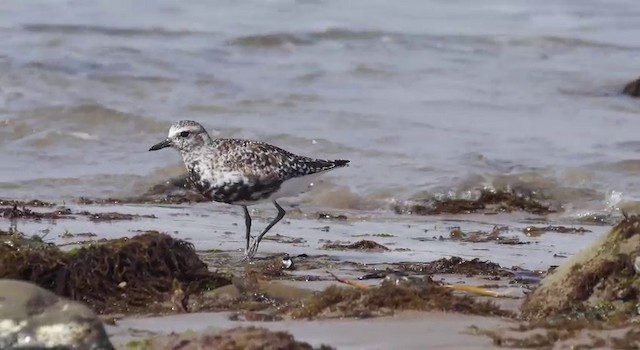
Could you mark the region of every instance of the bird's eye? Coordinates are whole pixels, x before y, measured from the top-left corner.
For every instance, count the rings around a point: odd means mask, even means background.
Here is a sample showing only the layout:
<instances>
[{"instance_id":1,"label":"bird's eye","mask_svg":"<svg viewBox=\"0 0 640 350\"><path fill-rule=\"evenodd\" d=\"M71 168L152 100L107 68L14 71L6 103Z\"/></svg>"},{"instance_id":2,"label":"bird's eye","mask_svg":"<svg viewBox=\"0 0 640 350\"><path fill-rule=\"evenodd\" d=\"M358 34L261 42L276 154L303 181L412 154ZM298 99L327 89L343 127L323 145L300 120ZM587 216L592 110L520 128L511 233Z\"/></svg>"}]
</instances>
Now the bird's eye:
<instances>
[{"instance_id":1,"label":"bird's eye","mask_svg":"<svg viewBox=\"0 0 640 350\"><path fill-rule=\"evenodd\" d=\"M189 136L189 131L183 131L178 134L182 137L186 137Z\"/></svg>"}]
</instances>

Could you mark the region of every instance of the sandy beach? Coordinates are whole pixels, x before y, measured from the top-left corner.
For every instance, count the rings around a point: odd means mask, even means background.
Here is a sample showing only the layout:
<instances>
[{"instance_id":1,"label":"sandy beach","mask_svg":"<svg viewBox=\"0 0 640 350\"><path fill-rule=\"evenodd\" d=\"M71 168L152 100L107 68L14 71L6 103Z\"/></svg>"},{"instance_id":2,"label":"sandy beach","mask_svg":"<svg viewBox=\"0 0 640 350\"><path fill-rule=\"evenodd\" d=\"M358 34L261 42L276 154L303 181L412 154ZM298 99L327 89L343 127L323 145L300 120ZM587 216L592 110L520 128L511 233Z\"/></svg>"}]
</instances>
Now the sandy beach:
<instances>
[{"instance_id":1,"label":"sandy beach","mask_svg":"<svg viewBox=\"0 0 640 350\"><path fill-rule=\"evenodd\" d=\"M638 78L640 25L636 0L605 2L491 0L484 2L409 1L401 4L373 0L167 1L142 4L123 0L58 1L0 2L0 252L0 284L9 283L0 298L20 298L10 316L0 314L1 333L37 319L31 312L51 312L47 322L57 321L69 307L85 322L89 313L100 319L87 327L100 337L102 324L116 349L173 346L182 335L190 345L240 341L268 339L285 348L388 349L534 347L630 348L640 335L627 330L636 323L639 263L634 213L640 213L640 153L637 85L624 86ZM243 264L244 224L241 208L207 202L186 187L184 165L176 151L148 152L149 147L166 137L169 125L181 119L197 120L215 137L261 140L305 156L350 160L350 165L322 176L305 195L281 201L288 214L262 242L255 263ZM255 231L262 228L276 215L271 204L251 207ZM285 331L309 345L297 344L285 333L233 329L251 325ZM30 336L53 324L37 324L21 332ZM47 304L29 308L32 301L47 300ZM13 280L33 281L31 289Z\"/></svg>"}]
</instances>

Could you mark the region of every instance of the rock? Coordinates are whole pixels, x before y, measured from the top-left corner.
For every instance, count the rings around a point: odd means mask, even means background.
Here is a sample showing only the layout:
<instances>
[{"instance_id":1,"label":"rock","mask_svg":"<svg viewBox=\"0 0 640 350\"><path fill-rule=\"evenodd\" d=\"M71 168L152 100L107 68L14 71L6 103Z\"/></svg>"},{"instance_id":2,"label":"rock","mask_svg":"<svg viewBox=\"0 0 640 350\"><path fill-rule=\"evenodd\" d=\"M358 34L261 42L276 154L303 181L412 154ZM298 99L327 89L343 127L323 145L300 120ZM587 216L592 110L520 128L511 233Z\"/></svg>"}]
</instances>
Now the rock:
<instances>
[{"instance_id":1,"label":"rock","mask_svg":"<svg viewBox=\"0 0 640 350\"><path fill-rule=\"evenodd\" d=\"M626 94L633 97L640 97L640 78L635 80L634 80L627 84L623 89L623 94Z\"/></svg>"},{"instance_id":2,"label":"rock","mask_svg":"<svg viewBox=\"0 0 640 350\"><path fill-rule=\"evenodd\" d=\"M62 348L103 350L109 350L113 349L102 324L92 310L82 304L62 298L47 290L30 283L18 280L2 279L0 283L0 349L21 348L39 349Z\"/></svg>"},{"instance_id":3,"label":"rock","mask_svg":"<svg viewBox=\"0 0 640 350\"><path fill-rule=\"evenodd\" d=\"M526 298L521 309L523 318L541 320L553 317L577 318L589 320L613 320L622 321L629 320L637 316L637 304L640 293L640 280L636 271L637 259L640 254L640 217L635 216L624 219L600 239L579 253L542 280L541 285Z\"/></svg>"}]
</instances>

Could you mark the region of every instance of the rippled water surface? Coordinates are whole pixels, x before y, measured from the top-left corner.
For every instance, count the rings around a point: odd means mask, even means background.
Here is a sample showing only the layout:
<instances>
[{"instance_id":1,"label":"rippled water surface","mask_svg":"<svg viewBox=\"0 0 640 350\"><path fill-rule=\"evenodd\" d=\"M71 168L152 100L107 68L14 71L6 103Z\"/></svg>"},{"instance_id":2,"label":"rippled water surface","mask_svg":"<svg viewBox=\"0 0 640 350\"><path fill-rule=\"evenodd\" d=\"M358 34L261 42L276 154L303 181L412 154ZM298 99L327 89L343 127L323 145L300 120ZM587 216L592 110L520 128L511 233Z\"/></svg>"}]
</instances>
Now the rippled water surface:
<instances>
[{"instance_id":1,"label":"rippled water surface","mask_svg":"<svg viewBox=\"0 0 640 350\"><path fill-rule=\"evenodd\" d=\"M327 175L324 190L348 188L355 200L329 197L320 204L327 206L419 198L425 194L454 193L489 185L499 187L518 185L550 192L567 206L605 205L611 190L622 192L627 198L640 198L640 102L618 94L624 84L640 75L640 7L635 0L603 1L448 1L442 0L402 1L275 0L267 1L177 1L133 2L121 0L62 1L0 1L0 148L0 189L2 196L50 198L120 195L143 190L155 182L181 172L180 157L172 151L149 153L147 148L164 137L170 123L180 119L197 119L217 135L265 140L304 155L351 159L352 166Z\"/></svg>"}]
</instances>

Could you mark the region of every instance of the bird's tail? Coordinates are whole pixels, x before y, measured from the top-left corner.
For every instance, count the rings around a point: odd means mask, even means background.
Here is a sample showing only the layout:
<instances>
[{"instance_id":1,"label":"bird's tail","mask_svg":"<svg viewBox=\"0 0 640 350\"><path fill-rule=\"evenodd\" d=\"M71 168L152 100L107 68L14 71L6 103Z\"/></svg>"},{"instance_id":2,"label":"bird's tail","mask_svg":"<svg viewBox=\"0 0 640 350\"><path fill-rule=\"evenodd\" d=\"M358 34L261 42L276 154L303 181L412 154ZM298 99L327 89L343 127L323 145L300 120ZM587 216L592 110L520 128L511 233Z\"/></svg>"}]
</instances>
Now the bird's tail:
<instances>
[{"instance_id":1,"label":"bird's tail","mask_svg":"<svg viewBox=\"0 0 640 350\"><path fill-rule=\"evenodd\" d=\"M308 166L312 169L312 173L324 172L325 171L330 170L335 168L348 166L350 162L349 160L328 160L314 159L306 162Z\"/></svg>"},{"instance_id":2,"label":"bird's tail","mask_svg":"<svg viewBox=\"0 0 640 350\"><path fill-rule=\"evenodd\" d=\"M335 167L341 167L348 166L348 165L350 162L350 160L333 160L332 163L334 163Z\"/></svg>"}]
</instances>

